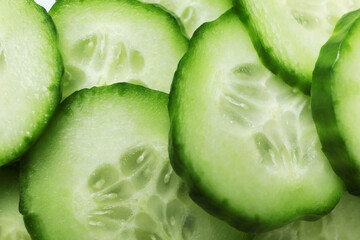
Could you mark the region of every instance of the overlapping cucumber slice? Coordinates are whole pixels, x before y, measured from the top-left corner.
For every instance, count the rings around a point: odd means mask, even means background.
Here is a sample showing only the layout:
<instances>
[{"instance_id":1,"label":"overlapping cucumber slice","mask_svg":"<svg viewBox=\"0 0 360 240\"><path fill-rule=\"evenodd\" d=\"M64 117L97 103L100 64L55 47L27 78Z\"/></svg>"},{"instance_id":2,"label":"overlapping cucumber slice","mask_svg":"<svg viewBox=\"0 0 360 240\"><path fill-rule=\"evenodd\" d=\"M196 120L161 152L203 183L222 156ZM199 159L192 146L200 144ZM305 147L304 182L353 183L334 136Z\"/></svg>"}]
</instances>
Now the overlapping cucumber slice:
<instances>
[{"instance_id":1,"label":"overlapping cucumber slice","mask_svg":"<svg viewBox=\"0 0 360 240\"><path fill-rule=\"evenodd\" d=\"M0 3L0 166L5 164L21 156L33 143L37 138L47 123L54 111L60 99L60 83L63 69L60 54L57 48L57 41L56 32L52 21L45 11L32 1L22 1L2 0Z\"/></svg>"},{"instance_id":2,"label":"overlapping cucumber slice","mask_svg":"<svg viewBox=\"0 0 360 240\"><path fill-rule=\"evenodd\" d=\"M188 188L173 171L168 158L168 142L169 120L167 108L168 96L162 93L126 83L119 83L114 85L83 90L76 93L63 102L46 132L28 155L22 167L21 210L33 239L80 239L172 240L232 239L236 240L249 239L250 236L236 230L225 223L211 216L192 202L188 195Z\"/></svg>"},{"instance_id":3,"label":"overlapping cucumber slice","mask_svg":"<svg viewBox=\"0 0 360 240\"><path fill-rule=\"evenodd\" d=\"M358 61L360 49L360 11L355 11L344 16L339 22L336 27L333 35L322 49L314 71L313 79L312 102L313 115L322 144L325 153L329 159L335 171L339 174L346 184L349 191L354 194L360 195L360 153L358 145L359 141L360 112L358 108L360 101L360 83Z\"/></svg>"},{"instance_id":4,"label":"overlapping cucumber slice","mask_svg":"<svg viewBox=\"0 0 360 240\"><path fill-rule=\"evenodd\" d=\"M256 232L272 229L299 218L316 218L329 212L336 204L342 193L342 184L334 172L322 151L311 114L309 97L290 87L277 77L272 74L262 65L252 44L246 29L234 12L230 11L214 22L202 26L192 40L189 50L182 60L176 73L170 96L171 140L171 160L177 171L192 187L191 193L194 200L210 211L237 227L245 231Z\"/></svg>"},{"instance_id":5,"label":"overlapping cucumber slice","mask_svg":"<svg viewBox=\"0 0 360 240\"><path fill-rule=\"evenodd\" d=\"M18 208L19 204L19 168L12 166L9 166L0 168L0 240L30 240L30 237L25 227L22 216L19 212Z\"/></svg>"},{"instance_id":6,"label":"overlapping cucumber slice","mask_svg":"<svg viewBox=\"0 0 360 240\"><path fill-rule=\"evenodd\" d=\"M321 0L317 1L309 0L288 0L282 1L272 0L268 1L258 0L236 0L237 9L249 28L258 51L266 66L276 73L280 74L286 82L301 89L306 93L310 92L312 77L312 72L321 47L328 39L331 35L336 23L341 16L346 13L355 10L360 7L360 0Z\"/></svg>"},{"instance_id":7,"label":"overlapping cucumber slice","mask_svg":"<svg viewBox=\"0 0 360 240\"><path fill-rule=\"evenodd\" d=\"M59 33L60 49L63 56L65 68L65 75L63 81L63 99L75 91L85 88L107 85L118 82L130 82L165 92L169 92L172 79L178 63L187 48L187 39L182 34L179 26L172 16L158 7L151 5L129 0L111 0L107 1L97 0L76 1L62 0L56 2L50 12Z\"/></svg>"},{"instance_id":8,"label":"overlapping cucumber slice","mask_svg":"<svg viewBox=\"0 0 360 240\"><path fill-rule=\"evenodd\" d=\"M255 240L332 240L336 239L347 240L360 239L360 231L358 227L360 223L360 198L349 195L347 192L342 198L339 203L329 215L325 216L319 220L314 222L308 221L297 221L281 228L267 233L260 234L255 237Z\"/></svg>"},{"instance_id":9,"label":"overlapping cucumber slice","mask_svg":"<svg viewBox=\"0 0 360 240\"><path fill-rule=\"evenodd\" d=\"M188 37L191 37L196 29L202 24L216 19L222 14L231 8L233 5L231 0L181 0L183 1L175 0L140 0L143 2L149 3L158 4L166 9L179 18L185 29L185 31Z\"/></svg>"}]
</instances>

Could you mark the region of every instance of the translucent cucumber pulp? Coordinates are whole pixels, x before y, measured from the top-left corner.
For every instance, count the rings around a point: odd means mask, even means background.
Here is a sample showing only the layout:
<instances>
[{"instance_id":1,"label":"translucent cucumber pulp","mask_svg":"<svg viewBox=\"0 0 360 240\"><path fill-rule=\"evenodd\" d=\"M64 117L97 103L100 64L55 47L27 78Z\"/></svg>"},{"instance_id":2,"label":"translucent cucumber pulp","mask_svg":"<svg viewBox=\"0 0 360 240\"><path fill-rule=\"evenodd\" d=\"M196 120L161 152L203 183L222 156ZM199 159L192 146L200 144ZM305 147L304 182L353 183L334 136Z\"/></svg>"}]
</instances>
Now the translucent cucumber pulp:
<instances>
[{"instance_id":1,"label":"translucent cucumber pulp","mask_svg":"<svg viewBox=\"0 0 360 240\"><path fill-rule=\"evenodd\" d=\"M252 236L239 231L221 221L211 216L191 201L188 194L189 190L173 170L168 159L168 141L169 121L167 109L168 98L167 94L126 83L119 83L114 85L81 90L63 102L48 129L24 161L21 178L22 187L20 208L32 237L43 239L92 239L111 240L115 239L144 240L166 240L177 239L181 240L222 239L247 240Z\"/></svg>"},{"instance_id":2,"label":"translucent cucumber pulp","mask_svg":"<svg viewBox=\"0 0 360 240\"><path fill-rule=\"evenodd\" d=\"M63 80L63 99L80 89L109 85L119 82L128 82L164 92L169 92L171 81L179 61L187 49L188 42L176 20L167 12L153 5L130 0L112 0L104 2L100 0L78 1L61 0L56 3L49 12L57 28L59 35L59 44L65 67L65 74Z\"/></svg>"},{"instance_id":3,"label":"translucent cucumber pulp","mask_svg":"<svg viewBox=\"0 0 360 240\"><path fill-rule=\"evenodd\" d=\"M190 186L193 199L206 209L240 229L249 232L258 232L270 230L297 219L318 217L329 212L340 199L343 189L342 183L333 171L321 149L321 145L311 116L310 99L300 91L292 88L286 84L278 77L269 72L261 63L249 37L247 30L233 11L229 11L216 21L203 25L191 41L189 50L180 63L171 90L169 107L171 123L170 143L171 160L175 169Z\"/></svg>"},{"instance_id":4,"label":"translucent cucumber pulp","mask_svg":"<svg viewBox=\"0 0 360 240\"><path fill-rule=\"evenodd\" d=\"M212 21L228 10L233 6L231 0L185 0L181 1L175 0L140 0L143 2L149 3L158 4L166 9L179 18L185 29L186 35L191 38L196 29L202 24L206 22Z\"/></svg>"},{"instance_id":5,"label":"translucent cucumber pulp","mask_svg":"<svg viewBox=\"0 0 360 240\"><path fill-rule=\"evenodd\" d=\"M312 78L312 73L321 48L332 34L336 23L344 14L355 10L360 7L360 0L323 0L317 1L307 0L299 1L295 0L279 1L274 0L268 1L254 0L236 0L235 3L239 15L244 21L251 34L252 39L261 58L265 65L273 72L281 76L285 82L301 90L306 94L310 94Z\"/></svg>"},{"instance_id":6,"label":"translucent cucumber pulp","mask_svg":"<svg viewBox=\"0 0 360 240\"><path fill-rule=\"evenodd\" d=\"M63 71L63 67L60 54L57 47L57 37L55 28L53 22L44 9L37 5L32 1L16 1L4 0L0 2L0 47L0 167L20 157L29 149L39 136L47 124L59 102L61 93L60 88L60 83Z\"/></svg>"}]
</instances>

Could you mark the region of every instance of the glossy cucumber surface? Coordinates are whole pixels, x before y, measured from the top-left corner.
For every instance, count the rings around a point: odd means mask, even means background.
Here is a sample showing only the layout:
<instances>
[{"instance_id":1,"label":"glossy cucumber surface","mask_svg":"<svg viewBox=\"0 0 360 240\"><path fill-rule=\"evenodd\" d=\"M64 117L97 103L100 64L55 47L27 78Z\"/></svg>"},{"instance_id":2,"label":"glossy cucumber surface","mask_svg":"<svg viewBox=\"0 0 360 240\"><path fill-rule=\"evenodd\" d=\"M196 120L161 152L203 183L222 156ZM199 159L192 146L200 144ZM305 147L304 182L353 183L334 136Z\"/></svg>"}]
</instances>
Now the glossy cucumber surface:
<instances>
[{"instance_id":1,"label":"glossy cucumber surface","mask_svg":"<svg viewBox=\"0 0 360 240\"><path fill-rule=\"evenodd\" d=\"M190 186L193 199L209 211L217 215L243 231L258 232L272 229L299 218L316 218L329 212L341 198L343 185L334 172L322 151L311 114L309 97L292 88L267 70L260 61L251 41L246 28L232 10L217 20L202 26L195 34L191 41L189 50L182 60L176 73L170 96L169 106L171 123L170 144L171 161L174 167Z\"/></svg>"},{"instance_id":2,"label":"glossy cucumber surface","mask_svg":"<svg viewBox=\"0 0 360 240\"><path fill-rule=\"evenodd\" d=\"M109 86L82 90L74 94L63 102L47 130L27 156L23 163L21 175L21 201L20 208L25 220L26 225L33 239L104 240L122 239L131 240L196 240L211 239L248 240L251 236L236 230L225 223L211 216L192 202L188 195L188 188L172 170L168 157L168 143L169 121L167 109L168 95L139 86L126 83L120 83Z\"/></svg>"},{"instance_id":3,"label":"glossy cucumber surface","mask_svg":"<svg viewBox=\"0 0 360 240\"><path fill-rule=\"evenodd\" d=\"M54 21L59 34L59 43L65 66L65 74L63 80L63 99L78 90L95 86L104 86L119 82L128 82L164 92L169 92L173 76L180 59L186 51L188 46L188 41L182 33L177 21L170 14L155 6L131 0L85 0L59 0L49 12Z\"/></svg>"},{"instance_id":4,"label":"glossy cucumber surface","mask_svg":"<svg viewBox=\"0 0 360 240\"><path fill-rule=\"evenodd\" d=\"M157 4L164 8L178 18L182 24L186 35L191 38L195 30L201 25L206 22L213 21L233 6L232 0L139 0L143 2Z\"/></svg>"},{"instance_id":5,"label":"glossy cucumber surface","mask_svg":"<svg viewBox=\"0 0 360 240\"><path fill-rule=\"evenodd\" d=\"M313 74L312 105L313 115L322 144L323 150L329 159L336 173L340 176L347 186L348 190L353 194L360 195L360 153L358 145L360 140L359 136L360 128L360 112L358 109L360 102L360 83L358 61L360 49L360 11L355 11L344 16L338 23L332 36L322 49Z\"/></svg>"},{"instance_id":6,"label":"glossy cucumber surface","mask_svg":"<svg viewBox=\"0 0 360 240\"><path fill-rule=\"evenodd\" d=\"M360 0L319 0L315 1L311 0L288 0L284 1L272 0L265 1L261 0L235 0L239 16L245 21L257 50L264 64L276 74L280 75L285 82L300 89L308 95L310 92L312 77L312 73L321 48L332 34L336 23L342 15L360 7Z\"/></svg>"},{"instance_id":7,"label":"glossy cucumber surface","mask_svg":"<svg viewBox=\"0 0 360 240\"><path fill-rule=\"evenodd\" d=\"M53 22L45 10L30 0L15 1L9 0L0 0L0 36L0 166L10 162L18 158L27 151L40 135L56 108L60 100L60 83L63 72L63 67L60 54L57 47L57 35Z\"/></svg>"}]
</instances>

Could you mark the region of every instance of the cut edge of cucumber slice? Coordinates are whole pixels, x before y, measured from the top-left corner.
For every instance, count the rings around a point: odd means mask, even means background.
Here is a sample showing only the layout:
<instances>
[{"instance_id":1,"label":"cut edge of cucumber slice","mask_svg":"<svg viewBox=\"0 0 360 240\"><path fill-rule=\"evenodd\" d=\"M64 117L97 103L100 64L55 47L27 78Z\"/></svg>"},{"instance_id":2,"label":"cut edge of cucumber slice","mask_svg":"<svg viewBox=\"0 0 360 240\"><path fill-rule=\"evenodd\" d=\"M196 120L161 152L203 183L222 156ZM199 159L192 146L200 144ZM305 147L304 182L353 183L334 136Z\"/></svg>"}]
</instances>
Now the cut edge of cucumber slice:
<instances>
[{"instance_id":1,"label":"cut edge of cucumber slice","mask_svg":"<svg viewBox=\"0 0 360 240\"><path fill-rule=\"evenodd\" d=\"M195 31L204 23L214 20L232 7L232 0L217 0L212 2L210 1L207 2L203 0L192 1L188 1L187 4L183 4L176 1L171 0L167 2L167 0L164 1L160 0L141 0L141 2L157 5L161 8L168 12L172 15L179 21L182 27L183 32L186 37L190 39ZM206 12L206 11L199 13L199 8L203 9L207 7L213 11Z\"/></svg>"},{"instance_id":2,"label":"cut edge of cucumber slice","mask_svg":"<svg viewBox=\"0 0 360 240\"><path fill-rule=\"evenodd\" d=\"M50 16L53 18L60 34L60 51L62 51L65 68L65 73L63 79L63 96L62 101L75 91L96 86L102 86L114 84L118 82L126 82L147 87L148 88L166 93L170 91L171 81L173 76L178 62L186 51L188 46L188 39L184 31L184 27L178 17L158 4L145 3L140 1L122 0L115 0L109 1L109 5L112 4L125 5L134 12L141 10L142 13L151 13L153 17L153 21L147 21L154 24L155 20L162 20L156 26L157 33L156 37L164 39L163 44L168 51L165 55L162 50L161 54L157 54L150 48L143 47L142 51L136 48L140 46L139 41L130 41L126 38L122 39L115 38L115 35L105 29L104 33L97 29L93 32L86 30L87 36L83 39L69 38L68 23L62 15L69 15L67 8L71 4L77 12L76 6L83 9L83 1L58 0L49 11ZM92 50L84 49L92 54L92 57L82 56L82 60L77 62L72 60L78 55L64 50L69 48L74 50L80 47L87 47L91 46ZM164 70L155 66L159 63L160 56L162 58L166 57L166 61L163 61ZM86 1L93 4L89 11L97 11L97 8L92 8L96 3L101 4L101 1L91 0L93 1ZM131 17L146 21L143 15L134 15ZM103 52L101 57L95 56L100 48L104 48ZM133 31L141 34L141 28L146 29L140 23L139 28ZM150 38L141 42L147 46L147 42L154 41ZM121 21L114 21L116 28ZM154 49L159 48L160 44L154 47ZM145 37L149 37L149 33L146 33ZM87 61L91 64L86 64L82 63ZM103 40L108 43L102 44ZM106 3L103 8L105 9L107 5ZM113 18L117 20L117 15ZM81 82L76 80L81 78ZM136 39L143 39L143 37ZM89 45L85 44L87 41Z\"/></svg>"},{"instance_id":3,"label":"cut edge of cucumber slice","mask_svg":"<svg viewBox=\"0 0 360 240\"><path fill-rule=\"evenodd\" d=\"M136 228L132 229L138 215L140 224L141 217L138 213L145 213L141 215L146 217L146 212L145 208L150 201L144 203L143 198L147 198L154 201L154 197L164 203L163 213L165 214L169 208L170 214L174 214L174 218L178 219L176 214L181 212L181 219L180 224L173 225L171 215L165 215L168 225L162 225L165 231L170 231L170 237L162 239L176 239L171 237L179 236L183 236L183 239L199 239L199 236L211 236L215 239L222 239L223 236L227 239L252 239L251 235L241 232L213 217L208 215L194 203L190 199L187 193L187 188L181 180L177 177L172 169L168 160L167 143L169 122L167 110L168 97L165 93L126 83L118 83L110 86L100 87L93 87L98 89L103 88L99 91L105 91L110 88L111 96L122 98L131 98L142 99L138 102L140 106L146 106L146 111L135 111L132 115L149 114L148 118L145 116L146 121L154 121L154 125L156 124L156 129L162 129L166 128L162 135L156 136L156 143L160 138L165 147L155 150L160 152L161 157L166 157L167 161L160 159L153 158L157 153L153 156L151 154L149 161L143 161L143 154L138 155L144 150L146 145L138 145L128 148L125 146L123 150L125 150L120 159L116 158L116 162L106 163L108 162L94 162L89 164L94 165L94 170L88 172L88 178L83 181L79 189L77 184L71 191L73 192L72 203L76 203L71 208L75 211L73 220L82 224L90 223L86 217L93 216L97 214L92 207L81 209L83 206L87 206L87 197L97 197L98 200L91 199L95 202L100 204L94 209L96 210L109 204L106 200L111 194L106 195L108 190L119 186L118 182L129 182L129 179L136 181L131 183L135 185L139 183L136 177L138 175L131 172L134 162L143 164L136 170L149 170L153 169L155 173L144 188L142 190L154 189L149 191L144 191L144 196L141 196L142 192L136 193L138 197L134 202L134 198L130 198L131 202L125 197L122 205L120 201L112 205L116 206L123 206L132 210L133 216L129 226L125 228L125 231L132 230L139 230L140 238L136 239L150 239L148 232L142 232L139 226ZM27 175L35 175L33 166L37 165L33 158L32 154L36 154L36 149L44 146L44 140L40 139L34 149L26 156L21 166L21 187L20 210L23 215L26 225L34 239L49 239L49 230L44 231L50 223L44 223L44 217L39 214L34 212L34 209L38 210L41 206L30 208L35 202L37 197L47 197L36 193L29 194L29 185L33 184L37 180L27 179ZM61 122L56 122L60 117L64 116L76 114L72 109L81 108L86 104L81 104L84 99L92 105L95 100L95 96L98 92L87 89L83 89L67 98L59 107L47 131L52 131ZM88 229L94 239L109 239L91 231L95 229L85 226L84 229ZM99 180L99 176L105 173L108 177L110 184L106 183L106 179ZM94 194L94 188L101 188L105 182L105 187ZM114 177L118 176L125 175L113 182ZM172 186L167 186L168 190L164 192L164 185L168 184ZM44 132L43 138L49 136L49 132ZM154 216L147 214L157 221L160 220ZM146 218L142 218L142 224L146 223ZM157 229L154 228L151 232L157 233ZM90 97L94 99L86 100L85 97ZM88 113L85 111L85 116L90 117ZM161 121L168 122L164 126ZM48 199L54 199L54 194ZM42 176L46 175L46 172L42 172ZM186 208L186 212L179 211ZM75 102L81 106L75 106ZM107 168L110 166L116 166L113 168ZM83 193L89 191L89 195ZM148 109L152 110L150 115ZM145 138L145 143L149 140ZM154 117L158 115L159 119ZM118 173L113 175L114 171ZM100 203L105 200L102 205ZM85 217L85 222L82 221ZM51 216L55 218L58 216ZM130 205L135 208L129 207Z\"/></svg>"},{"instance_id":4,"label":"cut edge of cucumber slice","mask_svg":"<svg viewBox=\"0 0 360 240\"><path fill-rule=\"evenodd\" d=\"M186 159L185 154L180 143L175 140L177 138L171 137L179 135L174 127L171 127L170 134L170 142L169 147L170 161L176 173L183 178L189 187L190 191L189 194L192 200L204 209L208 213L228 223L235 228L248 233L254 233L265 232L286 225L287 223L281 225L273 226L272 223L268 223L270 227L259 227L264 225L264 221L255 218L250 222L246 214L242 215L238 211L231 208L227 202L218 201L211 192L207 191L199 184L200 180L199 176L192 176L189 172L194 170L188 168L185 164L181 164L182 160L180 159ZM293 221L300 220L315 220L321 217L323 215L310 215L310 213L306 217L292 219ZM329 213L334 207L330 207L324 210L324 213ZM340 200L338 199L334 199L333 206Z\"/></svg>"},{"instance_id":5,"label":"cut edge of cucumber slice","mask_svg":"<svg viewBox=\"0 0 360 240\"><path fill-rule=\"evenodd\" d=\"M269 52L273 51L272 49L265 47L265 46L253 27L251 25L250 17L248 13L240 0L234 0L234 7L236 10L237 14L247 27L250 36L254 46L257 51L259 58L266 67L272 72L276 75L280 77L288 84L293 87L297 88L307 95L310 95L311 87L311 82L307 81L305 76L300 76L292 69L288 69L274 59Z\"/></svg>"},{"instance_id":6,"label":"cut edge of cucumber slice","mask_svg":"<svg viewBox=\"0 0 360 240\"><path fill-rule=\"evenodd\" d=\"M177 174L183 178L190 188L190 194L192 199L208 212L227 222L236 228L246 232L253 233L267 231L285 225L286 223L279 224L275 226L271 221L268 226L264 226L264 221L258 216L253 217L249 222L249 216L243 215L238 209L234 211L226 201L222 201L217 199L214 194L208 191L202 186L200 177L195 174L190 174L190 172L196 172L185 161L184 159L189 159L183 145L176 136L179 136L180 127L176 127L172 122L171 125L169 139L169 151L171 163ZM177 108L173 107L176 103L181 88L183 88L182 80L184 72L183 67L192 56L195 51L198 41L201 41L208 27L212 26L213 27L222 22L210 22L202 25L195 33L192 39L190 40L189 49L178 65L178 70L176 71L170 94L169 107L169 116L182 115L177 112ZM329 213L340 199L342 191L335 191L332 199L329 199L329 205L325 206L315 214L311 209L302 209L303 216L292 219L292 221L299 220L314 220L320 218L324 214ZM222 17L236 12L233 8L222 15ZM178 121L172 117L170 121ZM340 190L340 183L336 188Z\"/></svg>"},{"instance_id":7,"label":"cut edge of cucumber slice","mask_svg":"<svg viewBox=\"0 0 360 240\"><path fill-rule=\"evenodd\" d=\"M24 134L23 140L11 153L7 155L2 159L0 157L0 167L14 161L20 157L24 154L33 146L44 130L52 117L61 99L61 79L64 72L64 68L60 52L56 49L56 54L57 70L54 74L55 81L49 86L49 90L52 94L51 100L49 100L49 105L48 114L43 116L42 120L36 123L36 130L31 133L31 137ZM28 4L42 15L47 20L42 23L46 24L48 28L49 35L51 34L54 41L54 47L58 48L58 34L54 23L51 17L47 12L45 8L30 0L26 0L27 4Z\"/></svg>"},{"instance_id":8,"label":"cut edge of cucumber slice","mask_svg":"<svg viewBox=\"0 0 360 240\"><path fill-rule=\"evenodd\" d=\"M75 92L68 97L60 104L44 132L42 136L46 135L48 131L54 123L57 118L62 115L72 115L72 104L85 97L90 97L98 92L110 90L121 96L130 94L141 95L145 94L150 95L152 100L157 99L160 101L168 101L168 94L163 92L150 89L137 85L132 84L125 82L120 82L108 86L104 86L88 88L85 88ZM27 190L29 187L29 182L26 177L27 175L31 175L29 165L31 165L28 160L33 151L28 151L25 155L20 163L20 192L19 211L23 216L25 225L31 237L34 239L44 240L49 239L48 235L43 233L43 229L46 229L46 224L41 217L33 211L29 211L30 209L26 200L27 196ZM40 142L38 140L33 149L35 149ZM129 91L137 88L137 92ZM94 93L91 91L93 90L98 91Z\"/></svg>"},{"instance_id":9,"label":"cut edge of cucumber slice","mask_svg":"<svg viewBox=\"0 0 360 240\"><path fill-rule=\"evenodd\" d=\"M173 12L163 6L159 3L153 3L140 1L141 3L142 4L152 6L160 9L161 12L166 12L176 23L178 25L183 36L189 39L188 35L187 35L185 27L180 18ZM49 10L49 14L51 15L50 11L52 12L56 12L59 5L54 3L54 4ZM67 0L58 0L55 2L65 2L69 0Z\"/></svg>"},{"instance_id":10,"label":"cut edge of cucumber slice","mask_svg":"<svg viewBox=\"0 0 360 240\"><path fill-rule=\"evenodd\" d=\"M312 99L311 104L312 112L318 134L322 143L323 151L329 160L334 170L342 179L347 187L348 191L352 194L360 196L360 172L358 168L347 151L345 140L338 128L337 119L335 114L335 110L333 106L332 89L333 80L332 75L333 70L337 65L343 44L352 28L356 24L360 22L360 10L356 10L345 15L340 19L336 25L333 35L321 49L313 74L313 80L311 92Z\"/></svg>"},{"instance_id":11,"label":"cut edge of cucumber slice","mask_svg":"<svg viewBox=\"0 0 360 240\"><path fill-rule=\"evenodd\" d=\"M175 20L178 25L183 36L187 38L188 39L190 38L187 33L186 30L185 26L181 20L181 18L175 14L175 13L161 5L160 3L155 3L145 2L140 0L142 4L150 5L154 6L160 9L164 12L165 12L169 15Z\"/></svg>"}]
</instances>

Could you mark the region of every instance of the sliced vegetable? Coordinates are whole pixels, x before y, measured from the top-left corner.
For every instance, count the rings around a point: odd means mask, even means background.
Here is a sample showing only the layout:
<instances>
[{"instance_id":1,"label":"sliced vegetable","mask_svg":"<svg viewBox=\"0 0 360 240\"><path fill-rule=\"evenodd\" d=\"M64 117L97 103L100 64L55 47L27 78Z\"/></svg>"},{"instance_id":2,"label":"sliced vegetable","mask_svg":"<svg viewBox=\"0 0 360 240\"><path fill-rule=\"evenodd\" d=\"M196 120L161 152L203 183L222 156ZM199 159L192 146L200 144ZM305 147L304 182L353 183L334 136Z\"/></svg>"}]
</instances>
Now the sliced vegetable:
<instances>
[{"instance_id":1,"label":"sliced vegetable","mask_svg":"<svg viewBox=\"0 0 360 240\"><path fill-rule=\"evenodd\" d=\"M166 9L179 18L185 28L185 32L190 39L196 29L205 22L208 22L214 20L233 6L232 0L181 0L183 1L175 0L139 0L148 3L153 3L158 4Z\"/></svg>"},{"instance_id":2,"label":"sliced vegetable","mask_svg":"<svg viewBox=\"0 0 360 240\"><path fill-rule=\"evenodd\" d=\"M309 97L291 88L280 79L269 72L261 63L244 26L232 10L214 22L201 26L191 41L189 50L182 60L176 73L170 96L171 140L171 160L175 168L191 187L192 198L207 209L243 231L254 232L269 230L296 219L311 219L319 217L331 211L342 195L342 184L334 172L322 151L311 114Z\"/></svg>"},{"instance_id":3,"label":"sliced vegetable","mask_svg":"<svg viewBox=\"0 0 360 240\"><path fill-rule=\"evenodd\" d=\"M315 68L313 77L312 100L313 115L322 144L323 150L329 159L335 171L343 180L346 184L349 191L354 194L360 195L360 151L358 145L360 138L360 112L358 108L360 101L360 83L358 63L360 48L360 11L355 11L344 16L339 22L336 27L333 35L323 47Z\"/></svg>"},{"instance_id":4,"label":"sliced vegetable","mask_svg":"<svg viewBox=\"0 0 360 240\"><path fill-rule=\"evenodd\" d=\"M29 0L18 1L8 0L1 0L0 3L0 166L1 166L20 157L34 142L43 130L54 111L60 100L60 84L63 68L60 54L57 48L57 38L55 28L52 21L44 9Z\"/></svg>"},{"instance_id":5,"label":"sliced vegetable","mask_svg":"<svg viewBox=\"0 0 360 240\"><path fill-rule=\"evenodd\" d=\"M60 107L58 112L45 133L29 154L22 168L21 210L24 215L26 224L34 239L87 239L166 240L178 239L182 240L225 239L236 240L249 239L250 236L236 230L225 223L207 214L190 200L187 188L174 173L168 159L168 141L169 121L167 109L168 98L166 94L125 83L121 83L110 86L95 88L80 91L68 98Z\"/></svg>"},{"instance_id":6,"label":"sliced vegetable","mask_svg":"<svg viewBox=\"0 0 360 240\"><path fill-rule=\"evenodd\" d=\"M313 69L321 47L328 39L331 35L338 20L344 14L360 7L360 0L324 0L320 1L306 0L299 1L295 0L280 1L274 0L236 0L237 9L239 10L240 15L250 30L255 46L265 65L275 73L280 75L289 84L296 87L309 94L311 85Z\"/></svg>"},{"instance_id":7,"label":"sliced vegetable","mask_svg":"<svg viewBox=\"0 0 360 240\"><path fill-rule=\"evenodd\" d=\"M59 0L50 11L59 33L60 49L64 59L65 71L63 82L63 99L79 89L107 85L118 82L130 82L165 92L169 92L172 79L178 63L187 48L187 39L182 34L179 26L174 18L170 14L155 6L131 0Z\"/></svg>"}]
</instances>

